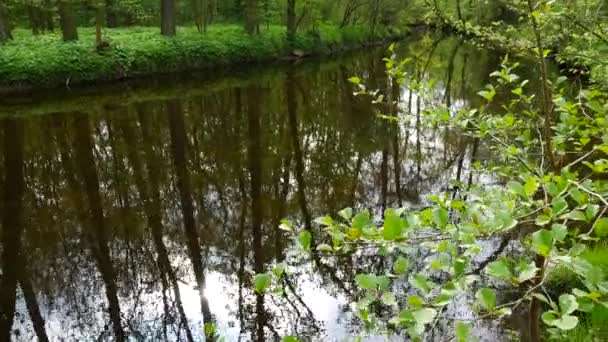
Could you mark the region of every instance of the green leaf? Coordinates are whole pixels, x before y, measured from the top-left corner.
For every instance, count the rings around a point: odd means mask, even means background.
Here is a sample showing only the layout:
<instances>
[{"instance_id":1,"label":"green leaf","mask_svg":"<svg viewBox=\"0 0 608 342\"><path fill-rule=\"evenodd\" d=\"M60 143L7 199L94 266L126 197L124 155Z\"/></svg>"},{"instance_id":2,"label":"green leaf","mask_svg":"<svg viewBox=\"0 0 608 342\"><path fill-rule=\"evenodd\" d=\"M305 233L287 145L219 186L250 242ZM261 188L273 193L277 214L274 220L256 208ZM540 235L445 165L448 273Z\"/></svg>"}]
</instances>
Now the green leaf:
<instances>
[{"instance_id":1,"label":"green leaf","mask_svg":"<svg viewBox=\"0 0 608 342\"><path fill-rule=\"evenodd\" d=\"M599 206L595 204L591 204L586 207L585 215L586 217L588 222L593 220L597 214L599 210Z\"/></svg>"},{"instance_id":2,"label":"green leaf","mask_svg":"<svg viewBox=\"0 0 608 342\"><path fill-rule=\"evenodd\" d=\"M352 225L355 228L362 229L368 225L370 221L370 214L368 211L364 211L359 213L353 218Z\"/></svg>"},{"instance_id":3,"label":"green leaf","mask_svg":"<svg viewBox=\"0 0 608 342\"><path fill-rule=\"evenodd\" d=\"M325 216L323 217L319 217L314 220L314 222L322 226L331 226L333 223L333 219L329 216Z\"/></svg>"},{"instance_id":4,"label":"green leaf","mask_svg":"<svg viewBox=\"0 0 608 342\"><path fill-rule=\"evenodd\" d=\"M576 221L581 221L586 222L587 220L587 218L585 214L581 211L577 210L574 210L563 216L563 218Z\"/></svg>"},{"instance_id":5,"label":"green leaf","mask_svg":"<svg viewBox=\"0 0 608 342\"><path fill-rule=\"evenodd\" d=\"M339 214L338 215L345 219L345 220L349 221L352 217L353 213L353 209L351 208L346 208L337 213Z\"/></svg>"},{"instance_id":6,"label":"green leaf","mask_svg":"<svg viewBox=\"0 0 608 342\"><path fill-rule=\"evenodd\" d=\"M260 293L260 294L266 292L271 283L272 279L271 275L268 273L264 273L260 274L256 274L254 280L255 288L255 292Z\"/></svg>"},{"instance_id":7,"label":"green leaf","mask_svg":"<svg viewBox=\"0 0 608 342\"><path fill-rule=\"evenodd\" d=\"M468 342L469 340L470 332L472 328L472 325L461 322L456 323L456 333L457 341L460 342Z\"/></svg>"},{"instance_id":8,"label":"green leaf","mask_svg":"<svg viewBox=\"0 0 608 342\"><path fill-rule=\"evenodd\" d=\"M568 294L562 294L559 298L559 303L560 311L562 315L568 315L572 313L577 310L578 306L578 304L575 296Z\"/></svg>"},{"instance_id":9,"label":"green leaf","mask_svg":"<svg viewBox=\"0 0 608 342\"><path fill-rule=\"evenodd\" d=\"M409 265L409 261L402 256L400 256L395 262L393 266L393 272L398 275L404 274L406 272Z\"/></svg>"},{"instance_id":10,"label":"green leaf","mask_svg":"<svg viewBox=\"0 0 608 342\"><path fill-rule=\"evenodd\" d=\"M378 287L380 291L388 291L390 286L390 278L387 276L379 276L376 278L376 282Z\"/></svg>"},{"instance_id":11,"label":"green leaf","mask_svg":"<svg viewBox=\"0 0 608 342\"><path fill-rule=\"evenodd\" d=\"M568 229L565 225L561 224L553 224L551 230L553 237L556 241L564 241L568 234Z\"/></svg>"},{"instance_id":12,"label":"green leaf","mask_svg":"<svg viewBox=\"0 0 608 342\"><path fill-rule=\"evenodd\" d=\"M205 336L209 338L214 336L216 334L217 330L217 328L215 324L211 322L206 322L208 323L204 323L204 328Z\"/></svg>"},{"instance_id":13,"label":"green leaf","mask_svg":"<svg viewBox=\"0 0 608 342\"><path fill-rule=\"evenodd\" d=\"M532 234L532 245L538 254L545 256L548 256L553 246L553 233L548 230L542 229Z\"/></svg>"},{"instance_id":14,"label":"green leaf","mask_svg":"<svg viewBox=\"0 0 608 342\"><path fill-rule=\"evenodd\" d=\"M497 261L491 263L487 266L485 270L488 275L504 280L510 281L514 277L509 267L509 262L504 258Z\"/></svg>"},{"instance_id":15,"label":"green leaf","mask_svg":"<svg viewBox=\"0 0 608 342\"><path fill-rule=\"evenodd\" d=\"M543 214L542 214L538 216L535 221L535 224L539 226L544 226L550 223L551 221L551 217L547 215Z\"/></svg>"},{"instance_id":16,"label":"green leaf","mask_svg":"<svg viewBox=\"0 0 608 342\"><path fill-rule=\"evenodd\" d=\"M301 231L298 238L300 244L304 250L310 250L311 246L312 239L312 235L309 230L305 230Z\"/></svg>"},{"instance_id":17,"label":"green leaf","mask_svg":"<svg viewBox=\"0 0 608 342\"><path fill-rule=\"evenodd\" d=\"M390 209L386 209L385 216L384 227L382 233L384 239L390 241L394 240L400 237L402 231L401 218L395 214L394 210Z\"/></svg>"},{"instance_id":18,"label":"green leaf","mask_svg":"<svg viewBox=\"0 0 608 342\"><path fill-rule=\"evenodd\" d=\"M377 278L375 275L369 274L358 274L355 278L355 280L357 284L361 289L370 290L375 290L377 286Z\"/></svg>"},{"instance_id":19,"label":"green leaf","mask_svg":"<svg viewBox=\"0 0 608 342\"><path fill-rule=\"evenodd\" d=\"M417 296L409 296L407 300L410 305L415 308L420 308L424 306L424 301L421 297Z\"/></svg>"},{"instance_id":20,"label":"green leaf","mask_svg":"<svg viewBox=\"0 0 608 342\"><path fill-rule=\"evenodd\" d=\"M349 81L350 82L356 85L359 85L361 83L361 79L358 77L352 77L348 79Z\"/></svg>"},{"instance_id":21,"label":"green leaf","mask_svg":"<svg viewBox=\"0 0 608 342\"><path fill-rule=\"evenodd\" d=\"M578 306L578 310L582 312L588 312L586 313L592 312L595 307L595 304L591 298L585 297L578 297L577 300Z\"/></svg>"},{"instance_id":22,"label":"green leaf","mask_svg":"<svg viewBox=\"0 0 608 342\"><path fill-rule=\"evenodd\" d=\"M597 236L603 238L608 236L608 218L600 218L602 219L598 220L595 226L594 231Z\"/></svg>"},{"instance_id":23,"label":"green leaf","mask_svg":"<svg viewBox=\"0 0 608 342\"><path fill-rule=\"evenodd\" d=\"M430 293L432 289L427 279L424 275L420 274L416 274L418 275L414 275L410 280L410 283L416 288L420 290L426 295Z\"/></svg>"},{"instance_id":24,"label":"green leaf","mask_svg":"<svg viewBox=\"0 0 608 342\"><path fill-rule=\"evenodd\" d=\"M274 267L272 271L275 276L275 277L280 278L284 275L286 267L286 264L284 263L279 263Z\"/></svg>"},{"instance_id":25,"label":"green leaf","mask_svg":"<svg viewBox=\"0 0 608 342\"><path fill-rule=\"evenodd\" d=\"M293 336L286 336L284 337L283 337L281 341L284 342L299 342L299 339Z\"/></svg>"},{"instance_id":26,"label":"green leaf","mask_svg":"<svg viewBox=\"0 0 608 342\"><path fill-rule=\"evenodd\" d=\"M536 267L534 262L528 264L524 262L519 263L517 269L518 267L519 274L517 278L517 282L522 283L527 281L535 277L537 272L538 272L538 268Z\"/></svg>"},{"instance_id":27,"label":"green leaf","mask_svg":"<svg viewBox=\"0 0 608 342\"><path fill-rule=\"evenodd\" d=\"M541 317L544 323L545 323L548 325L553 325L556 320L558 319L558 314L553 311L546 311L548 312L544 312Z\"/></svg>"},{"instance_id":28,"label":"green leaf","mask_svg":"<svg viewBox=\"0 0 608 342\"><path fill-rule=\"evenodd\" d=\"M560 198L557 198L553 199L552 204L553 215L555 216L560 215L567 209L568 209L568 204L564 198L558 197Z\"/></svg>"},{"instance_id":29,"label":"green leaf","mask_svg":"<svg viewBox=\"0 0 608 342\"><path fill-rule=\"evenodd\" d=\"M279 229L289 232L293 232L293 225L290 221L286 220L282 220L280 226L279 224Z\"/></svg>"},{"instance_id":30,"label":"green leaf","mask_svg":"<svg viewBox=\"0 0 608 342\"><path fill-rule=\"evenodd\" d=\"M330 245L326 244L321 244L317 246L317 250L319 251L326 252L333 252L333 248Z\"/></svg>"},{"instance_id":31,"label":"green leaf","mask_svg":"<svg viewBox=\"0 0 608 342\"><path fill-rule=\"evenodd\" d=\"M552 325L560 329L565 331L574 329L578 324L578 319L576 316L566 315L554 321Z\"/></svg>"},{"instance_id":32,"label":"green leaf","mask_svg":"<svg viewBox=\"0 0 608 342\"><path fill-rule=\"evenodd\" d=\"M485 309L489 312L493 312L495 310L496 306L496 295L495 291L489 288L483 288L479 290L478 290L476 294L476 298L479 304Z\"/></svg>"},{"instance_id":33,"label":"green leaf","mask_svg":"<svg viewBox=\"0 0 608 342\"><path fill-rule=\"evenodd\" d=\"M438 312L434 309L430 308L423 308L425 309L421 309L413 311L412 314L414 317L415 321L419 324L427 324L432 322L436 316Z\"/></svg>"},{"instance_id":34,"label":"green leaf","mask_svg":"<svg viewBox=\"0 0 608 342\"><path fill-rule=\"evenodd\" d=\"M521 183L514 181L512 181L507 184L508 187L511 191L512 192L524 198L527 198L527 195L524 187Z\"/></svg>"},{"instance_id":35,"label":"green leaf","mask_svg":"<svg viewBox=\"0 0 608 342\"><path fill-rule=\"evenodd\" d=\"M433 221L440 229L444 229L447 225L449 221L449 214L446 208L435 208L433 211Z\"/></svg>"},{"instance_id":36,"label":"green leaf","mask_svg":"<svg viewBox=\"0 0 608 342\"><path fill-rule=\"evenodd\" d=\"M392 306L397 305L397 303L396 298L394 294L390 292L385 292L381 298L381 300L384 304L388 306Z\"/></svg>"},{"instance_id":37,"label":"green leaf","mask_svg":"<svg viewBox=\"0 0 608 342\"><path fill-rule=\"evenodd\" d=\"M539 186L539 184L536 178L534 177L529 177L524 185L525 192L527 197L529 198L533 196L536 192Z\"/></svg>"}]
</instances>

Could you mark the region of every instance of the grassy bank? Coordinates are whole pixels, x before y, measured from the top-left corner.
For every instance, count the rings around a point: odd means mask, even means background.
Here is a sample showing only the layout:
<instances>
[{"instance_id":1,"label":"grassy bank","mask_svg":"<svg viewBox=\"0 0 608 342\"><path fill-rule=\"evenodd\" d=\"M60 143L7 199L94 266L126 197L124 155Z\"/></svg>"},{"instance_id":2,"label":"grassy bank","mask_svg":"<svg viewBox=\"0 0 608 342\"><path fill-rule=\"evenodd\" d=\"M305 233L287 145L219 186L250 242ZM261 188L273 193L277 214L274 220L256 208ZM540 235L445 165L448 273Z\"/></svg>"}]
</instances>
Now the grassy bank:
<instances>
[{"instance_id":1,"label":"grassy bank","mask_svg":"<svg viewBox=\"0 0 608 342\"><path fill-rule=\"evenodd\" d=\"M282 58L290 54L285 37L285 29L281 26L264 27L259 35L249 36L239 25L212 25L206 34L198 33L194 27L180 27L176 37L168 38L160 35L157 28L145 27L135 27L105 30L104 38L110 43L110 48L99 52L95 48L94 28L80 29L80 41L66 44L61 39L59 33L36 36L25 30L15 30L15 40L0 47L0 90L5 92L36 87L44 87L115 80L157 73L164 73L239 63L245 63ZM347 27L342 29L331 25L320 25L317 31L297 34L295 48L309 54L323 54L399 36L401 32L394 30L381 30L372 35L365 27Z\"/></svg>"}]
</instances>

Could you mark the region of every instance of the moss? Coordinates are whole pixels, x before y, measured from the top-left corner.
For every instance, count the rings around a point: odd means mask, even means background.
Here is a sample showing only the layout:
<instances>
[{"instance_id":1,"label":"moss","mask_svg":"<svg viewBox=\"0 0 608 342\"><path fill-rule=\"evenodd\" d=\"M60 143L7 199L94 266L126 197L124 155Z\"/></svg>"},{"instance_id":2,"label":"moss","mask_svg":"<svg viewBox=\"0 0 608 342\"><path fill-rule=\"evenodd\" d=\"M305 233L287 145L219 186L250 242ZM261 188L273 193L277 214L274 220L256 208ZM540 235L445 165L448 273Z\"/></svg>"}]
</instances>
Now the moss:
<instances>
[{"instance_id":1,"label":"moss","mask_svg":"<svg viewBox=\"0 0 608 342\"><path fill-rule=\"evenodd\" d=\"M15 30L15 39L0 48L0 89L8 90L22 88L41 87L114 80L156 73L167 73L214 66L256 62L278 58L289 54L283 26L270 26L258 35L250 36L238 25L213 25L206 34L201 34L193 27L179 27L177 36L170 38L161 36L156 28L140 27L110 29L104 30L104 38L111 46L99 53L95 48L94 30L90 28L80 29L80 41L69 43L62 42L59 33L35 36L24 30ZM399 36L400 32L393 30L379 31L372 35L363 27L348 27L342 29L333 25L321 24L316 32L301 32L296 38L294 47L309 53L319 54L331 52L341 48Z\"/></svg>"}]
</instances>

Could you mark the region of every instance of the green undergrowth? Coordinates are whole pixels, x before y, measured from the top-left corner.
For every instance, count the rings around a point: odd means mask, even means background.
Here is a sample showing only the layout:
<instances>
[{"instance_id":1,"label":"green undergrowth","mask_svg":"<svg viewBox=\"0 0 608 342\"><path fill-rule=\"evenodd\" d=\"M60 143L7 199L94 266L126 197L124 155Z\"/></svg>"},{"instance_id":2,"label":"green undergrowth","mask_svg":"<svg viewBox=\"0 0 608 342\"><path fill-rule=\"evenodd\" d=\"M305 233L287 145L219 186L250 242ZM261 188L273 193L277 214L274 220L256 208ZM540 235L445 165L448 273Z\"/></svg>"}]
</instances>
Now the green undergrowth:
<instances>
[{"instance_id":1,"label":"green undergrowth","mask_svg":"<svg viewBox=\"0 0 608 342\"><path fill-rule=\"evenodd\" d=\"M549 339L549 341L562 342L591 342L608 341L608 308L597 306L593 311L584 315L579 319L580 321L576 328L572 330L564 332L560 335Z\"/></svg>"},{"instance_id":2,"label":"green undergrowth","mask_svg":"<svg viewBox=\"0 0 608 342\"><path fill-rule=\"evenodd\" d=\"M561 293L569 291L575 288L583 288L584 285L574 271L564 266L561 266L551 270L548 274L546 282L546 287L550 292ZM590 248L581 255L585 260L601 269L602 273L608 274L608 245L601 244Z\"/></svg>"},{"instance_id":3,"label":"green undergrowth","mask_svg":"<svg viewBox=\"0 0 608 342\"><path fill-rule=\"evenodd\" d=\"M601 306L596 306L592 312L582 314L579 318L580 322L575 329L563 332L559 335L552 337L549 341L568 342L583 342L608 341L608 308ZM575 272L565 267L558 267L550 272L546 284L547 290L551 293L562 293L569 292L575 288L586 288ZM608 274L608 246L604 245L598 245L583 253L582 257L593 265L598 266L598 271Z\"/></svg>"},{"instance_id":4,"label":"green undergrowth","mask_svg":"<svg viewBox=\"0 0 608 342\"><path fill-rule=\"evenodd\" d=\"M110 43L109 48L99 52L95 49L94 28L79 29L80 41L65 44L61 39L60 33L32 36L29 31L20 29L14 31L14 40L0 47L0 88L11 89L81 83L114 80L148 74L173 72L215 66L262 61L280 58L289 53L284 26L263 27L258 35L249 36L239 25L212 25L206 34L201 34L193 27L180 27L176 36L171 38L161 36L157 27L135 27L104 30L104 40ZM315 32L303 32L298 34L294 43L294 48L310 54L326 54L345 48L360 46L368 42L394 38L402 35L398 30L379 30L372 35L365 27L347 27L342 29L331 25L320 25Z\"/></svg>"}]
</instances>

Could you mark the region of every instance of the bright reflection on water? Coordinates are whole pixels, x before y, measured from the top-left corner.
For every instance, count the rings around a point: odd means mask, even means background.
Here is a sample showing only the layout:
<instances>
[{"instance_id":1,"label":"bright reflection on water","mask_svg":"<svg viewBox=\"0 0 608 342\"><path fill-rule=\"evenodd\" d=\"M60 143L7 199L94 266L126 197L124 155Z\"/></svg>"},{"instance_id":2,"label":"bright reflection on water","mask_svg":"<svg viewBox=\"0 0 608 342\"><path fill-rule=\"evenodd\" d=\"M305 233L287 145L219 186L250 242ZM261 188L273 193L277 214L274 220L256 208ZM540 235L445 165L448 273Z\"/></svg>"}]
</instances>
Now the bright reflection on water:
<instances>
[{"instance_id":1,"label":"bright reflection on water","mask_svg":"<svg viewBox=\"0 0 608 342\"><path fill-rule=\"evenodd\" d=\"M0 171L2 175L2 261L0 334L25 342L48 334L49 340L204 340L203 322L215 322L227 341L267 341L289 334L302 336L303 340L340 341L355 337L361 328L348 307L357 295L351 283L358 272L382 272L388 265L380 258L358 253L349 257L315 262L291 251L292 241L276 226L285 216L307 226L315 216L335 212L345 207L370 208L378 214L387 206L425 206L427 194L451 190L450 180L491 182L493 178L471 172L471 161L484 159L484 149L456 132L422 127L421 113L425 105L409 88L388 89L382 61L382 48L293 65L226 72L234 76L205 77L205 73L92 88L73 93L36 94L26 98L0 99ZM436 80L433 98L450 103L454 110L481 102L476 93L489 80L487 75L497 67L498 57L453 40L422 37L403 42L401 55L413 57L409 75ZM380 108L371 104L369 98L353 96L354 87L346 80L353 75L362 75L368 87L390 93L410 119L398 126L375 117ZM258 295L253 290L252 277L283 259L290 265L284 295ZM477 333L495 341L505 336L504 329L478 323ZM370 336L368 341L385 341L385 336Z\"/></svg>"}]
</instances>

